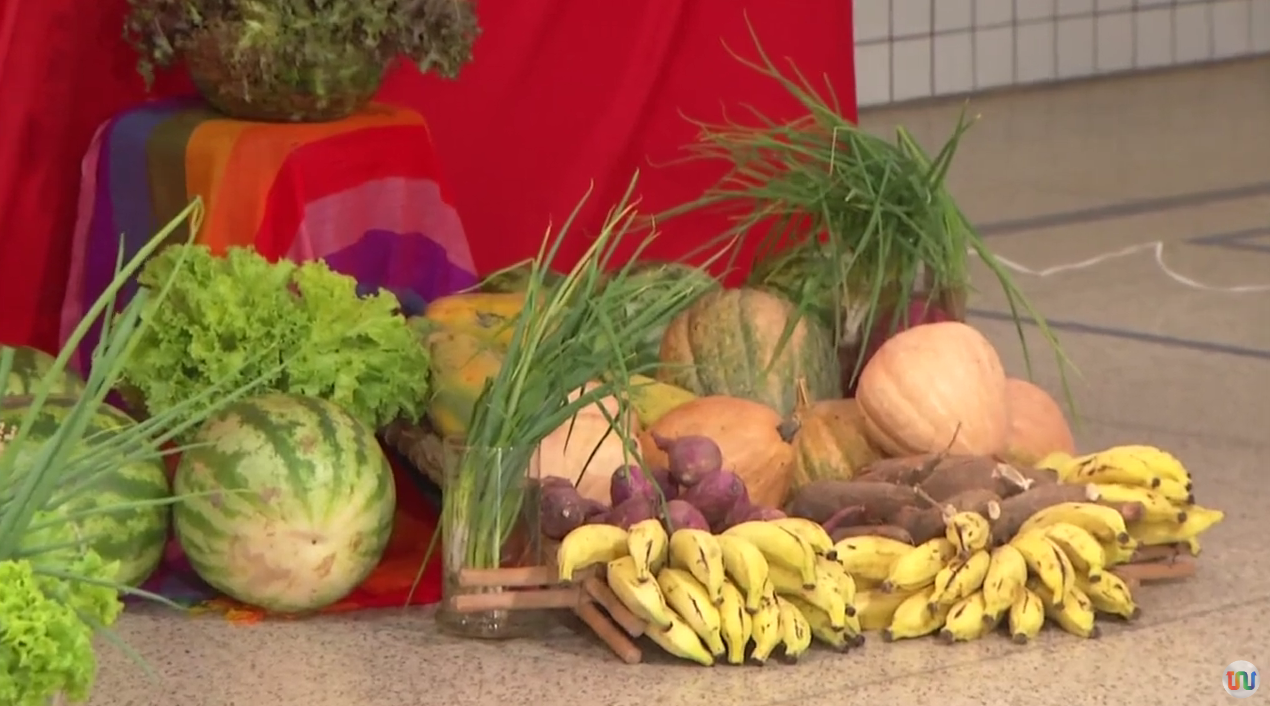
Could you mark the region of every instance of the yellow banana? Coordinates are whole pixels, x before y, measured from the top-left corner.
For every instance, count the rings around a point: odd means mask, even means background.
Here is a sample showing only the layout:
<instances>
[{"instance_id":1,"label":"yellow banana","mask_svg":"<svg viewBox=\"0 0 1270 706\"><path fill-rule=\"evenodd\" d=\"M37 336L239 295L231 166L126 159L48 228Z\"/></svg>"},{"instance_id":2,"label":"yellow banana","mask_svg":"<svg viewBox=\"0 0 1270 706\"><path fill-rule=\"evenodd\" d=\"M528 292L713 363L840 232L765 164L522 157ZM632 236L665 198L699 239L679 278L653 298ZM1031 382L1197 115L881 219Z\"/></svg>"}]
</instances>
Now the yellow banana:
<instances>
[{"instance_id":1,"label":"yellow banana","mask_svg":"<svg viewBox=\"0 0 1270 706\"><path fill-rule=\"evenodd\" d=\"M753 614L759 611L765 585L768 581L769 567L768 561L761 551L751 543L738 537L725 534L715 537L721 551L725 574L741 589L745 597L746 610Z\"/></svg>"},{"instance_id":2,"label":"yellow banana","mask_svg":"<svg viewBox=\"0 0 1270 706\"><path fill-rule=\"evenodd\" d=\"M702 643L696 632L683 621L677 617L673 617L670 626L663 630L651 630L644 633L656 644L671 655L684 659L693 661L705 666L713 666L714 658ZM650 582L644 585L654 585Z\"/></svg>"},{"instance_id":3,"label":"yellow banana","mask_svg":"<svg viewBox=\"0 0 1270 706\"><path fill-rule=\"evenodd\" d=\"M1009 610L1008 617L1008 625L1012 640L1017 644L1025 644L1036 637L1043 626L1045 619L1045 607L1041 598L1025 586L1017 595Z\"/></svg>"},{"instance_id":4,"label":"yellow banana","mask_svg":"<svg viewBox=\"0 0 1270 706\"><path fill-rule=\"evenodd\" d=\"M763 553L769 565L780 565L797 571L806 587L813 588L815 581L816 555L811 546L798 535L772 522L760 521L751 521L738 524L726 530L723 534L748 541Z\"/></svg>"},{"instance_id":5,"label":"yellow banana","mask_svg":"<svg viewBox=\"0 0 1270 706\"><path fill-rule=\"evenodd\" d=\"M1114 542L1124 545L1129 543L1131 539L1123 517L1118 510L1091 502L1069 502L1051 506L1039 511L1026 521L1018 532L1022 533L1036 529L1043 529L1053 524L1064 522L1083 528L1101 542L1106 543Z\"/></svg>"},{"instance_id":6,"label":"yellow banana","mask_svg":"<svg viewBox=\"0 0 1270 706\"><path fill-rule=\"evenodd\" d=\"M825 569L818 566L815 587L811 589L804 588L800 577L789 568L773 564L769 569L769 578L773 585L777 594L788 597L795 597L823 611L829 616L834 627L841 629L845 627L847 609L834 577L827 573Z\"/></svg>"},{"instance_id":7,"label":"yellow banana","mask_svg":"<svg viewBox=\"0 0 1270 706\"><path fill-rule=\"evenodd\" d=\"M957 512L946 518L946 539L952 543L956 549L959 557L965 559L975 552L986 548L991 540L991 526L988 519L976 512Z\"/></svg>"},{"instance_id":8,"label":"yellow banana","mask_svg":"<svg viewBox=\"0 0 1270 706\"><path fill-rule=\"evenodd\" d=\"M1065 482L1104 483L1120 483L1158 489L1164 481L1188 491L1191 483L1189 475L1180 462L1173 456L1156 448L1138 445L1123 445L1075 459L1059 472Z\"/></svg>"},{"instance_id":9,"label":"yellow banana","mask_svg":"<svg viewBox=\"0 0 1270 706\"><path fill-rule=\"evenodd\" d=\"M1140 611L1127 584L1119 576L1110 572L1103 575L1100 581L1093 583L1078 579L1077 586L1091 601L1096 611L1121 617L1127 620L1132 620L1139 616Z\"/></svg>"},{"instance_id":10,"label":"yellow banana","mask_svg":"<svg viewBox=\"0 0 1270 706\"><path fill-rule=\"evenodd\" d=\"M785 660L789 662L795 662L805 653L812 643L812 637L811 627L806 618L797 607L787 600L778 596L774 602L779 608L783 650Z\"/></svg>"},{"instance_id":11,"label":"yellow banana","mask_svg":"<svg viewBox=\"0 0 1270 706\"><path fill-rule=\"evenodd\" d=\"M1143 545L1151 546L1187 542L1224 520L1224 512L1218 510L1196 505L1186 507L1187 517L1183 523L1153 522L1143 521L1132 523L1129 528L1130 535Z\"/></svg>"},{"instance_id":12,"label":"yellow banana","mask_svg":"<svg viewBox=\"0 0 1270 706\"><path fill-rule=\"evenodd\" d=\"M946 563L956 555L956 547L944 537L938 537L915 547L910 547L908 552L895 561L882 586L882 590L914 590L932 585L936 576Z\"/></svg>"},{"instance_id":13,"label":"yellow banana","mask_svg":"<svg viewBox=\"0 0 1270 706\"><path fill-rule=\"evenodd\" d=\"M1132 561L1139 546L1137 540L1132 539L1126 546L1115 542L1099 542L1104 552L1106 566L1109 567L1120 565Z\"/></svg>"},{"instance_id":14,"label":"yellow banana","mask_svg":"<svg viewBox=\"0 0 1270 706\"><path fill-rule=\"evenodd\" d=\"M1010 542L1022 555L1029 569L1049 591L1054 600L1062 600L1068 589L1074 585L1075 577L1075 570L1065 552L1042 531L1031 531L1017 536Z\"/></svg>"},{"instance_id":15,"label":"yellow banana","mask_svg":"<svg viewBox=\"0 0 1270 706\"><path fill-rule=\"evenodd\" d=\"M1009 610L1026 583L1028 572L1027 564L1022 554L1012 545L1006 544L995 548L990 556L990 562L983 584L983 590L986 614L994 618L1000 618Z\"/></svg>"},{"instance_id":16,"label":"yellow banana","mask_svg":"<svg viewBox=\"0 0 1270 706\"><path fill-rule=\"evenodd\" d=\"M839 562L822 557L818 557L817 569L819 585L822 576L826 577L843 601L845 614L853 617L856 611L854 606L857 590L855 581L846 571Z\"/></svg>"},{"instance_id":17,"label":"yellow banana","mask_svg":"<svg viewBox=\"0 0 1270 706\"><path fill-rule=\"evenodd\" d=\"M1156 447L1145 445L1122 445L1106 451L1121 456L1130 455L1151 469L1153 476L1165 480L1171 481L1187 487L1191 486L1191 476L1185 467L1175 456Z\"/></svg>"},{"instance_id":18,"label":"yellow banana","mask_svg":"<svg viewBox=\"0 0 1270 706\"><path fill-rule=\"evenodd\" d=\"M1044 531L1045 535L1062 549L1077 572L1083 573L1091 583L1101 580L1106 564L1106 556L1102 546L1092 535L1082 528L1068 523L1057 523L1048 527Z\"/></svg>"},{"instance_id":19,"label":"yellow banana","mask_svg":"<svg viewBox=\"0 0 1270 706\"><path fill-rule=\"evenodd\" d=\"M557 554L557 562L560 581L572 581L577 571L594 565L607 563L628 554L627 531L614 526L596 524L579 527L568 533L561 542Z\"/></svg>"},{"instance_id":20,"label":"yellow banana","mask_svg":"<svg viewBox=\"0 0 1270 706\"><path fill-rule=\"evenodd\" d=\"M897 607L892 617L892 622L882 633L882 637L885 642L922 637L936 632L943 625L951 606L938 606L934 612L929 609L930 599L934 588L928 587L912 594Z\"/></svg>"},{"instance_id":21,"label":"yellow banana","mask_svg":"<svg viewBox=\"0 0 1270 706\"><path fill-rule=\"evenodd\" d=\"M783 636L780 622L781 612L778 604L774 601L762 603L758 612L754 613L752 617L752 638L754 645L751 651L750 658L760 664L764 664L773 652L782 642Z\"/></svg>"},{"instance_id":22,"label":"yellow banana","mask_svg":"<svg viewBox=\"0 0 1270 706\"><path fill-rule=\"evenodd\" d=\"M682 528L675 531L669 538L669 551L670 565L676 568L685 569L704 585L714 604L718 605L722 600L722 589L726 576L724 569L721 549L715 537L703 530Z\"/></svg>"},{"instance_id":23,"label":"yellow banana","mask_svg":"<svg viewBox=\"0 0 1270 706\"><path fill-rule=\"evenodd\" d=\"M896 591L888 593L873 589L858 591L856 598L856 615L863 630L873 631L882 630L889 626L899 605L910 596L913 592Z\"/></svg>"},{"instance_id":24,"label":"yellow banana","mask_svg":"<svg viewBox=\"0 0 1270 706\"><path fill-rule=\"evenodd\" d=\"M608 562L606 569L606 582L623 605L638 617L652 624L656 629L667 630L672 626L674 615L667 605L657 582L639 582L636 576L634 562L630 555Z\"/></svg>"},{"instance_id":25,"label":"yellow banana","mask_svg":"<svg viewBox=\"0 0 1270 706\"><path fill-rule=\"evenodd\" d=\"M977 640L990 632L996 626L996 619L986 614L983 593L976 591L953 604L950 608L943 627L940 632L940 637L948 643Z\"/></svg>"},{"instance_id":26,"label":"yellow banana","mask_svg":"<svg viewBox=\"0 0 1270 706\"><path fill-rule=\"evenodd\" d=\"M913 546L890 538L877 536L847 537L834 545L837 559L848 573L858 582L867 581L882 582L887 578L892 567L898 559L913 550Z\"/></svg>"},{"instance_id":27,"label":"yellow banana","mask_svg":"<svg viewBox=\"0 0 1270 706\"><path fill-rule=\"evenodd\" d=\"M660 520L655 518L635 523L629 529L627 542L628 552L635 562L637 579L641 581L652 580L659 570L665 566L668 556L668 536Z\"/></svg>"},{"instance_id":28,"label":"yellow banana","mask_svg":"<svg viewBox=\"0 0 1270 706\"><path fill-rule=\"evenodd\" d=\"M826 645L841 651L849 649L853 644L853 639L843 628L834 626L829 616L826 612L796 596L790 596L786 598L807 620L814 638Z\"/></svg>"},{"instance_id":29,"label":"yellow banana","mask_svg":"<svg viewBox=\"0 0 1270 706\"><path fill-rule=\"evenodd\" d=\"M1167 479L1160 479L1154 488L1155 491L1171 502L1177 505L1184 505L1194 503L1194 496L1189 487L1175 481Z\"/></svg>"},{"instance_id":30,"label":"yellow banana","mask_svg":"<svg viewBox=\"0 0 1270 706\"><path fill-rule=\"evenodd\" d=\"M1060 451L1056 451L1045 456L1035 463L1034 467L1038 469L1046 469L1055 471L1068 465L1075 459L1071 454Z\"/></svg>"},{"instance_id":31,"label":"yellow banana","mask_svg":"<svg viewBox=\"0 0 1270 706\"><path fill-rule=\"evenodd\" d=\"M730 582L725 581L722 588L723 600L719 608L722 638L727 648L726 653L728 663L737 665L745 663L746 651L752 635L752 618L744 607L744 599L738 588Z\"/></svg>"},{"instance_id":32,"label":"yellow banana","mask_svg":"<svg viewBox=\"0 0 1270 706\"><path fill-rule=\"evenodd\" d=\"M810 546L815 554L830 559L836 559L836 553L833 540L821 524L808 519L797 517L786 517L767 521L797 536Z\"/></svg>"},{"instance_id":33,"label":"yellow banana","mask_svg":"<svg viewBox=\"0 0 1270 706\"><path fill-rule=\"evenodd\" d=\"M1059 599L1047 596L1048 588L1036 582L1029 584L1029 588L1048 604L1045 609L1048 618L1068 633L1085 638L1097 638L1100 634L1092 601L1084 592L1074 586Z\"/></svg>"},{"instance_id":34,"label":"yellow banana","mask_svg":"<svg viewBox=\"0 0 1270 706\"><path fill-rule=\"evenodd\" d=\"M951 605L980 590L983 585L991 562L990 555L987 551L981 549L976 551L965 560L955 559L942 568L935 577L931 599L932 603Z\"/></svg>"},{"instance_id":35,"label":"yellow banana","mask_svg":"<svg viewBox=\"0 0 1270 706\"><path fill-rule=\"evenodd\" d=\"M1185 510L1180 508L1157 490L1132 485L1106 483L1096 485L1099 495L1099 503L1115 506L1127 503L1139 503L1143 509L1143 520L1154 521L1184 522L1187 516Z\"/></svg>"},{"instance_id":36,"label":"yellow banana","mask_svg":"<svg viewBox=\"0 0 1270 706\"><path fill-rule=\"evenodd\" d=\"M706 589L698 580L685 570L665 567L656 576L657 583L667 604L702 640L711 654L717 657L725 654L725 648L721 636L721 618Z\"/></svg>"}]
</instances>

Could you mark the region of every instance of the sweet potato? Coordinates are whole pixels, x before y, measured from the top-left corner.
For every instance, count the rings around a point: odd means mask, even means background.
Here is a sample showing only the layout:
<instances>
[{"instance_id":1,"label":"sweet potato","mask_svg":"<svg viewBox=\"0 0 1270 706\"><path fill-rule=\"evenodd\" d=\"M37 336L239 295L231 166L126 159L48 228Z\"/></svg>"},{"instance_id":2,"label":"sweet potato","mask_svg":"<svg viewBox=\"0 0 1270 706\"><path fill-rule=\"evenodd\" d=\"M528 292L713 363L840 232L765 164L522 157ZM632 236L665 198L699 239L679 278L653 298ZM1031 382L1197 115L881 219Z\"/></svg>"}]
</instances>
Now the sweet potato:
<instances>
[{"instance_id":1,"label":"sweet potato","mask_svg":"<svg viewBox=\"0 0 1270 706\"><path fill-rule=\"evenodd\" d=\"M870 481L850 481L835 479L816 480L799 488L785 507L785 511L788 516L806 518L822 524L844 508L856 506L865 508L864 519L867 524L887 524L905 507L919 506L920 502L913 488L889 483Z\"/></svg>"},{"instance_id":2,"label":"sweet potato","mask_svg":"<svg viewBox=\"0 0 1270 706\"><path fill-rule=\"evenodd\" d=\"M659 509L656 501L643 496L633 496L624 502L612 508L607 517L607 524L614 525L625 529L638 522L658 516Z\"/></svg>"},{"instance_id":3,"label":"sweet potato","mask_svg":"<svg viewBox=\"0 0 1270 706\"><path fill-rule=\"evenodd\" d=\"M561 540L571 531L584 524L589 516L597 513L596 506L600 512L604 510L603 506L585 498L570 484L563 485L544 485L541 492L540 503L540 529L542 534L552 540Z\"/></svg>"},{"instance_id":4,"label":"sweet potato","mask_svg":"<svg viewBox=\"0 0 1270 706\"><path fill-rule=\"evenodd\" d=\"M906 529L893 525L857 525L846 527L840 527L831 532L831 537L835 543L850 537L873 536L879 536L914 545L914 540Z\"/></svg>"},{"instance_id":5,"label":"sweet potato","mask_svg":"<svg viewBox=\"0 0 1270 706\"><path fill-rule=\"evenodd\" d=\"M960 456L947 458L937 466L934 470L920 485L921 489L933 499L940 502L966 491L979 489L991 491L1004 498L1020 493L1027 488L1018 482L1020 478L1011 467L1001 464L991 457L981 456Z\"/></svg>"},{"instance_id":6,"label":"sweet potato","mask_svg":"<svg viewBox=\"0 0 1270 706\"><path fill-rule=\"evenodd\" d=\"M1006 542L1014 537L1025 522L1034 514L1045 508L1069 502L1087 502L1091 500L1091 486L1075 484L1040 485L1017 495L1003 499L1000 504L1000 515L992 521L992 534L997 544Z\"/></svg>"},{"instance_id":7,"label":"sweet potato","mask_svg":"<svg viewBox=\"0 0 1270 706\"><path fill-rule=\"evenodd\" d=\"M709 524L713 527L722 525L731 510L739 504L749 505L750 501L745 485L739 476L730 471L717 470L700 476L696 484L687 488L679 498L697 508Z\"/></svg>"},{"instance_id":8,"label":"sweet potato","mask_svg":"<svg viewBox=\"0 0 1270 706\"><path fill-rule=\"evenodd\" d=\"M709 523L697 508L685 501L676 499L666 503L664 522L668 532L672 533L678 529L694 529L710 531Z\"/></svg>"}]
</instances>

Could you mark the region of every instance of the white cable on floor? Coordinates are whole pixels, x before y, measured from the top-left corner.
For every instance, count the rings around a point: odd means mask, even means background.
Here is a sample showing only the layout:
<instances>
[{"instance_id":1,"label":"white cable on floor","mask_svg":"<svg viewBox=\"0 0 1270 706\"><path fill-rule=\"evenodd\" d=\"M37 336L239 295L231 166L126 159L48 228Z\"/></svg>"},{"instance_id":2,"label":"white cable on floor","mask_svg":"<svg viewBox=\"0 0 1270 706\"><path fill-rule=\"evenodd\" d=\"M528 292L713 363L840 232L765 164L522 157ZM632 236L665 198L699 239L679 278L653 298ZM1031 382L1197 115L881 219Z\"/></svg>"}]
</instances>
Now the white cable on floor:
<instances>
[{"instance_id":1,"label":"white cable on floor","mask_svg":"<svg viewBox=\"0 0 1270 706\"><path fill-rule=\"evenodd\" d=\"M1180 274L1170 268L1164 261L1164 241L1157 241L1131 246L1077 262L1050 267L1039 270L1034 270L998 254L994 256L1004 267L1017 273L1044 278L1070 271L1085 269L1111 260L1145 251L1153 251L1156 263L1161 271L1176 282L1193 289L1210 292L1243 294L1250 293L1270 292L1270 284L1228 286L1224 287L1205 284Z\"/></svg>"}]
</instances>

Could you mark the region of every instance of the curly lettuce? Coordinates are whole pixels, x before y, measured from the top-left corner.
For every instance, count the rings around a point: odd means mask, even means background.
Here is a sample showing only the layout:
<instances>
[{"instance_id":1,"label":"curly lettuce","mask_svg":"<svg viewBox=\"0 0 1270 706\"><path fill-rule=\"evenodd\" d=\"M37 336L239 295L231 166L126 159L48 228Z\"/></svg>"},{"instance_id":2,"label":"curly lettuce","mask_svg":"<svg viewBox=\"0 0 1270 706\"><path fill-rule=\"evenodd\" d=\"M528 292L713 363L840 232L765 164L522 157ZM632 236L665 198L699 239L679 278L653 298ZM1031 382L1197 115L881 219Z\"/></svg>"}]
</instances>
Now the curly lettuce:
<instances>
[{"instance_id":1,"label":"curly lettuce","mask_svg":"<svg viewBox=\"0 0 1270 706\"><path fill-rule=\"evenodd\" d=\"M121 377L141 394L151 414L164 411L216 385L233 389L264 377L263 390L324 398L376 429L399 417L417 419L422 415L428 392L428 353L409 328L394 294L384 290L360 297L355 279L330 270L323 261L271 263L250 248L230 248L223 257L214 256L206 247L179 245L166 248L149 261L138 277L141 286L155 290L165 284L183 253L186 258L165 299L145 309L144 318L151 324L133 352ZM273 373L283 361L286 368Z\"/></svg>"}]
</instances>

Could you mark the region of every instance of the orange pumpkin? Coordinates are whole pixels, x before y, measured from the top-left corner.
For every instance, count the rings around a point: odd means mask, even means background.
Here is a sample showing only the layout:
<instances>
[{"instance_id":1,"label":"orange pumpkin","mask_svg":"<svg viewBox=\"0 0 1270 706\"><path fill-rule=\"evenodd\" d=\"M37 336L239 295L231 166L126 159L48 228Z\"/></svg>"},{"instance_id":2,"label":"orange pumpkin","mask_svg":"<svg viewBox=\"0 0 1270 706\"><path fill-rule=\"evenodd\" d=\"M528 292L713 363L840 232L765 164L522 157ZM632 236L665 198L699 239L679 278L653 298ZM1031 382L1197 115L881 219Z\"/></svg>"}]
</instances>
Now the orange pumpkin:
<instances>
[{"instance_id":1,"label":"orange pumpkin","mask_svg":"<svg viewBox=\"0 0 1270 706\"><path fill-rule=\"evenodd\" d=\"M855 396L865 419L865 429L871 442L892 457L947 451L956 454L1000 456L1005 450L1010 425L1006 397L1006 377L1000 360L991 343L977 330L960 322L941 322L918 326L895 335L884 343L862 371Z\"/></svg>"},{"instance_id":2,"label":"orange pumpkin","mask_svg":"<svg viewBox=\"0 0 1270 706\"><path fill-rule=\"evenodd\" d=\"M1060 406L1045 390L1026 380L1011 378L1006 381L1007 406L1010 418L1010 426L1003 458L1013 464L1031 467L1046 456L1056 452L1075 455L1075 441L1070 427Z\"/></svg>"},{"instance_id":3,"label":"orange pumpkin","mask_svg":"<svg viewBox=\"0 0 1270 706\"><path fill-rule=\"evenodd\" d=\"M804 385L800 384L798 390L798 405L793 415L799 427L794 439L795 463L791 484L792 491L812 481L824 479L850 479L864 466L881 458L881 454L870 443L865 432L864 418L856 401L852 399L834 399L811 402Z\"/></svg>"},{"instance_id":4,"label":"orange pumpkin","mask_svg":"<svg viewBox=\"0 0 1270 706\"><path fill-rule=\"evenodd\" d=\"M646 467L665 468L668 462L666 454L658 448L652 439L653 434L670 439L692 435L707 436L718 445L722 453L724 469L734 471L745 482L751 502L757 506L776 507L783 502L790 484L794 463L794 449L790 442L794 425L788 424L772 409L755 401L725 396L706 396L690 401L670 411L655 422L641 438L640 447Z\"/></svg>"}]
</instances>

